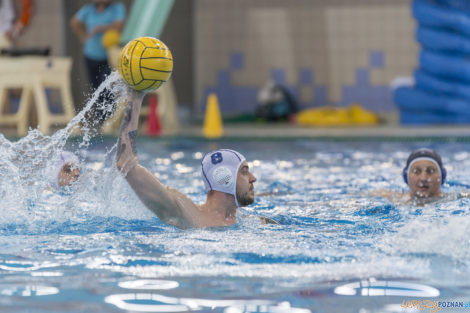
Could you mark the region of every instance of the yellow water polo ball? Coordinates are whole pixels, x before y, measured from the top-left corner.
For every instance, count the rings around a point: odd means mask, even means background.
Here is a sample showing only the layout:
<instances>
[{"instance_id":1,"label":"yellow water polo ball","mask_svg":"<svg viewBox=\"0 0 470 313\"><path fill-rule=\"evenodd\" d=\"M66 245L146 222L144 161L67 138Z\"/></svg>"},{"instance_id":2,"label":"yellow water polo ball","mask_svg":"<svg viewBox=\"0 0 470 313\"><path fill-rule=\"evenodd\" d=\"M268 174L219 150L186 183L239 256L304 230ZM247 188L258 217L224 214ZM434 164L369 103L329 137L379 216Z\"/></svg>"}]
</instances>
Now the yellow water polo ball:
<instances>
[{"instance_id":1,"label":"yellow water polo ball","mask_svg":"<svg viewBox=\"0 0 470 313\"><path fill-rule=\"evenodd\" d=\"M151 37L140 37L131 41L124 46L120 54L118 65L119 72L125 82L132 88L139 91L150 91L158 88L171 77L173 66L173 60L171 52L165 44L158 39Z\"/></svg>"}]
</instances>

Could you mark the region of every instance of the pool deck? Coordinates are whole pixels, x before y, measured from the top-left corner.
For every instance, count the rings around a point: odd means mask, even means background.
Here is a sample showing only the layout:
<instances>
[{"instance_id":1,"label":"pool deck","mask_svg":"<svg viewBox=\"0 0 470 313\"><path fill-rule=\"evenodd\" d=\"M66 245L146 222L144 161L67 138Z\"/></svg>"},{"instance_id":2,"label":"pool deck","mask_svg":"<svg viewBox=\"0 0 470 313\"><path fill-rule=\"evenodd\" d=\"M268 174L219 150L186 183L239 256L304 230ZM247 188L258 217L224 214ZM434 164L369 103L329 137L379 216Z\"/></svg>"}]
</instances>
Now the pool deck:
<instances>
[{"instance_id":1,"label":"pool deck","mask_svg":"<svg viewBox=\"0 0 470 313\"><path fill-rule=\"evenodd\" d=\"M317 139L324 138L328 139L341 138L346 139L363 138L367 139L382 138L394 138L398 139L415 138L470 138L470 126L405 126L392 126L388 125L384 126L358 127L331 127L327 128L313 127L300 127L295 125L285 124L232 124L224 126L224 137L231 138L237 138L258 139L267 138L278 139L301 138L308 138ZM178 136L189 137L202 137L202 127L182 127L178 133Z\"/></svg>"},{"instance_id":2,"label":"pool deck","mask_svg":"<svg viewBox=\"0 0 470 313\"><path fill-rule=\"evenodd\" d=\"M239 139L260 140L264 139L281 140L285 140L297 138L314 139L369 140L378 140L385 139L396 140L419 139L454 140L452 139L465 140L470 140L470 125L448 126L402 126L390 125L363 127L302 127L286 123L232 123L224 125L224 133L222 139ZM183 126L177 131L170 133L164 133L156 138L184 138L205 139L202 133L202 125L194 125L190 126ZM0 133L9 138L15 139L19 139L14 130L0 128ZM145 131L141 129L140 134L145 136ZM117 136L117 134L108 136L111 137Z\"/></svg>"}]
</instances>

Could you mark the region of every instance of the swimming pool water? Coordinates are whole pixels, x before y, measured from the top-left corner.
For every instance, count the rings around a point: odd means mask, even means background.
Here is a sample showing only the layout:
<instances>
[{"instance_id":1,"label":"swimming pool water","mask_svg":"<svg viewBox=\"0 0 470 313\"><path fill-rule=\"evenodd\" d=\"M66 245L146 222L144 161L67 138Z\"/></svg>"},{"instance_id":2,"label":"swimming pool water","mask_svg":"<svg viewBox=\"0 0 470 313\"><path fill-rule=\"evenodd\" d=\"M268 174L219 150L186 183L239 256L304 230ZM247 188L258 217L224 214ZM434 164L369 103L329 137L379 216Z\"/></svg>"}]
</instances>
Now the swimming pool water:
<instances>
[{"instance_id":1,"label":"swimming pool water","mask_svg":"<svg viewBox=\"0 0 470 313\"><path fill-rule=\"evenodd\" d=\"M470 189L470 143L450 140L446 142L342 141L315 141L311 140L206 142L195 140L137 138L140 162L158 176L163 182L184 192L197 203L206 200L199 168L203 153L218 148L232 148L245 154L256 177L255 190L259 195L254 204L238 211L238 224L225 228L181 230L164 224L142 205L113 164L117 139L94 137L96 125L86 119L101 90L110 87L118 103L125 90L117 73L113 73L90 98L85 107L68 125L51 136L45 136L36 130L17 141L10 141L0 134L0 312L254 312L414 312L432 309L416 306L415 300L443 301L439 308L451 311L448 305L469 305L469 272L470 199L460 195ZM370 194L371 190L383 189L405 191L401 170L410 151L423 146L434 148L442 154L449 180L443 187L447 195L443 200L423 205L398 204ZM44 170L49 160L64 149L76 152L83 163L82 176L71 188L57 192L49 188ZM280 225L261 225L258 215L276 219ZM79 124L83 135L77 139L70 136Z\"/></svg>"},{"instance_id":2,"label":"swimming pool water","mask_svg":"<svg viewBox=\"0 0 470 313\"><path fill-rule=\"evenodd\" d=\"M470 185L470 142L388 142L368 141L346 142L301 140L279 141L244 141L211 142L179 139L157 140L137 138L139 160L165 183L186 193L196 202L204 202L205 194L199 170L203 153L216 148L231 148L244 153L257 179L255 192L262 194L253 205L239 211L237 225L225 228L181 230L164 224L143 206L113 165L115 138L87 143L85 149L79 149L83 139L67 142L66 148L78 152L86 165L81 178L70 190L57 193L47 189L40 168L45 164L31 152L44 153L33 142L47 142L47 138L37 134L28 142L11 142L0 136L0 214L0 307L2 312L288 312L418 312L399 306L406 300L459 301L466 304L470 299L469 269L470 199L458 195ZM434 148L442 154L450 182L443 187L448 196L440 201L419 206L393 203L386 199L369 195L369 191L379 189L406 190L400 174L409 151L422 146ZM262 225L253 215L267 216L279 221L281 225Z\"/></svg>"}]
</instances>

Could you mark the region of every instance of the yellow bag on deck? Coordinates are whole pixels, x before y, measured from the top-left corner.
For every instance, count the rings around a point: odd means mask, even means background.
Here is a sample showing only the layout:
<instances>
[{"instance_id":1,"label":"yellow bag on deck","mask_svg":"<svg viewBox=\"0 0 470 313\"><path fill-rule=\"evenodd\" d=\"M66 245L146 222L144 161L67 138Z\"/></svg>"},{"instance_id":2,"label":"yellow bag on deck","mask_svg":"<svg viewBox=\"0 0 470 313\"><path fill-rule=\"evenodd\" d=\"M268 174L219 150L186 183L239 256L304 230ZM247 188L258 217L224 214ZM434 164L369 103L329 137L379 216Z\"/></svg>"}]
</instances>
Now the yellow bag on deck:
<instances>
[{"instance_id":1,"label":"yellow bag on deck","mask_svg":"<svg viewBox=\"0 0 470 313\"><path fill-rule=\"evenodd\" d=\"M374 113L366 110L359 104L353 104L346 108L338 108L327 106L311 109L307 109L302 111L297 114L297 121L298 125L311 126L338 126L361 125L373 125L378 124L379 120L377 115Z\"/></svg>"}]
</instances>

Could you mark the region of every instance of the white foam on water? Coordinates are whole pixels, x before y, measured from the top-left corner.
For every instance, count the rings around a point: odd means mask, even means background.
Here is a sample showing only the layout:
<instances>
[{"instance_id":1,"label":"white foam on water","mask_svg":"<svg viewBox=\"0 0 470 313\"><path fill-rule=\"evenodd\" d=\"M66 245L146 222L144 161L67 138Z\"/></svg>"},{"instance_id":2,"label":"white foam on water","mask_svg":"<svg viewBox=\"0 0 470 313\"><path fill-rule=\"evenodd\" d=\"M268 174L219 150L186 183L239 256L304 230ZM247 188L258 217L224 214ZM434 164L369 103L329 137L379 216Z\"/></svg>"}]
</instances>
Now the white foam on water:
<instances>
[{"instance_id":1,"label":"white foam on water","mask_svg":"<svg viewBox=\"0 0 470 313\"><path fill-rule=\"evenodd\" d=\"M416 218L397 230L395 234L384 236L380 246L386 251L392 252L396 254L439 254L470 265L470 216L448 216L446 217L436 218L432 220L424 220L420 218Z\"/></svg>"},{"instance_id":2,"label":"white foam on water","mask_svg":"<svg viewBox=\"0 0 470 313\"><path fill-rule=\"evenodd\" d=\"M10 141L0 133L0 224L18 224L28 228L35 228L38 222L57 221L83 221L91 214L96 216L117 215L121 212L125 216L130 216L135 213L135 207L129 210L119 210L125 202L131 206L139 203L130 192L122 192L128 187L112 163L114 157L115 145L99 156L99 162L109 164L97 170L93 170L87 162L87 149L90 145L93 136L99 132L97 121L89 118L94 109L100 109L104 112L112 113L113 108L121 104L127 93L127 88L117 72L113 72L107 78L91 96L82 110L63 128L58 130L53 135L44 135L37 129L30 129L27 135L15 142ZM82 165L82 176L78 182L72 186L68 192L53 190L48 184L48 179L44 175L49 161L64 150L70 150L78 155ZM100 95L106 88L114 97L104 101L100 100ZM80 130L81 137L78 142L68 143L76 130ZM121 194L131 197L131 201L123 201Z\"/></svg>"}]
</instances>

